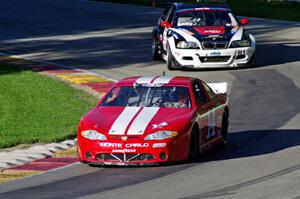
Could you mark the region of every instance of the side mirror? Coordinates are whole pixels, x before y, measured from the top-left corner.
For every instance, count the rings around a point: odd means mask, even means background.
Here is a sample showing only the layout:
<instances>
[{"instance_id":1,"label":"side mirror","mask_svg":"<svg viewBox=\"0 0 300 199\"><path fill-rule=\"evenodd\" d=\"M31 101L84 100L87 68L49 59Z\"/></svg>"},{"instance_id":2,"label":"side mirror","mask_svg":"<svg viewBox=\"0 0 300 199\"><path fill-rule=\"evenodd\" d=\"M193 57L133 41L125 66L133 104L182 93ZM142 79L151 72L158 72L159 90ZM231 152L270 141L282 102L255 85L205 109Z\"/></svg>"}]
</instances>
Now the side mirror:
<instances>
[{"instance_id":1,"label":"side mirror","mask_svg":"<svg viewBox=\"0 0 300 199\"><path fill-rule=\"evenodd\" d=\"M241 25L245 25L249 24L249 19L245 18L240 19L239 21Z\"/></svg>"},{"instance_id":2,"label":"side mirror","mask_svg":"<svg viewBox=\"0 0 300 199\"><path fill-rule=\"evenodd\" d=\"M170 25L168 21L162 21L161 23L160 21L160 26L163 27L170 27Z\"/></svg>"}]
</instances>

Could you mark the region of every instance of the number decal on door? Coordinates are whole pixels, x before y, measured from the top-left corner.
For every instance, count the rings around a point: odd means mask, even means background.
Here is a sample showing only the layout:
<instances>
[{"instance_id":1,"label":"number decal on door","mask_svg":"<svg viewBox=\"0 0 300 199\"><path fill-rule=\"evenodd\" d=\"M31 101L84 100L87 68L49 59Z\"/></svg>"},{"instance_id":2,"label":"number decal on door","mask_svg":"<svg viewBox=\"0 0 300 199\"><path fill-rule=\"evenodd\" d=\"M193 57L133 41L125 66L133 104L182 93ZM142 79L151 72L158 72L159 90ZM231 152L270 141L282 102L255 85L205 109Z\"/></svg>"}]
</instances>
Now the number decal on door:
<instances>
[{"instance_id":1,"label":"number decal on door","mask_svg":"<svg viewBox=\"0 0 300 199\"><path fill-rule=\"evenodd\" d=\"M215 136L216 136L216 132L215 129L216 123L215 110L213 110L209 112L208 117L208 133L206 138L209 139Z\"/></svg>"}]
</instances>

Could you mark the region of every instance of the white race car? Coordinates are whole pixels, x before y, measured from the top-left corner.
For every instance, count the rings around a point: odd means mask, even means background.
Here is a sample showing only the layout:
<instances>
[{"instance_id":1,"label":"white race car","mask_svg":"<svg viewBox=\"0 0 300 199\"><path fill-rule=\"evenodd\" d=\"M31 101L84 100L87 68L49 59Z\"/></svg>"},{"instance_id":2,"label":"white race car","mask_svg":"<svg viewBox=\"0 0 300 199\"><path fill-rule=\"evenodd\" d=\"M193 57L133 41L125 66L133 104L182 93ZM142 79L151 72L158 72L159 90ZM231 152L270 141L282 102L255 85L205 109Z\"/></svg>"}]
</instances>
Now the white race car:
<instances>
[{"instance_id":1,"label":"white race car","mask_svg":"<svg viewBox=\"0 0 300 199\"><path fill-rule=\"evenodd\" d=\"M168 7L158 21L158 25L153 28L153 36L152 53L153 59L163 59L167 62L167 66L170 70L182 68L207 68L234 67L241 66L248 67L255 66L255 46L256 44L254 36L246 31L244 27L250 21L245 18L238 20L227 5L219 5L189 4L175 3Z\"/></svg>"}]
</instances>

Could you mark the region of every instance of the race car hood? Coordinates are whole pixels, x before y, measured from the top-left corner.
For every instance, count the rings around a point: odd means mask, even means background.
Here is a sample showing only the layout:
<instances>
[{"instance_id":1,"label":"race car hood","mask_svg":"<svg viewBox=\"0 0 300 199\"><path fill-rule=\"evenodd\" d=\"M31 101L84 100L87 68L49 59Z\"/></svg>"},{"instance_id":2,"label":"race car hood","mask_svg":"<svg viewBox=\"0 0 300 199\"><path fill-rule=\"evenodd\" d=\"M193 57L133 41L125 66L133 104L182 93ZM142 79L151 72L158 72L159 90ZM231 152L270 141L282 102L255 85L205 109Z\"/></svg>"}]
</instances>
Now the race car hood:
<instances>
[{"instance_id":1,"label":"race car hood","mask_svg":"<svg viewBox=\"0 0 300 199\"><path fill-rule=\"evenodd\" d=\"M130 136L143 137L150 133L152 133L160 130L164 130L181 131L188 127L192 120L193 114L195 110L188 108L170 108L148 107L100 107L92 110L86 115L85 115L80 124L80 130L95 130L108 136L122 136L126 135Z\"/></svg>"},{"instance_id":2,"label":"race car hood","mask_svg":"<svg viewBox=\"0 0 300 199\"><path fill-rule=\"evenodd\" d=\"M240 40L243 34L243 29L242 27L226 26L207 26L195 27L187 26L183 26L179 28L172 28L171 31L173 32L173 36L175 33L175 39L182 40L190 41L192 37L194 39L195 38L199 41L201 42L206 41L227 41L227 42L231 41L234 37L239 37L234 39L235 40Z\"/></svg>"}]
</instances>

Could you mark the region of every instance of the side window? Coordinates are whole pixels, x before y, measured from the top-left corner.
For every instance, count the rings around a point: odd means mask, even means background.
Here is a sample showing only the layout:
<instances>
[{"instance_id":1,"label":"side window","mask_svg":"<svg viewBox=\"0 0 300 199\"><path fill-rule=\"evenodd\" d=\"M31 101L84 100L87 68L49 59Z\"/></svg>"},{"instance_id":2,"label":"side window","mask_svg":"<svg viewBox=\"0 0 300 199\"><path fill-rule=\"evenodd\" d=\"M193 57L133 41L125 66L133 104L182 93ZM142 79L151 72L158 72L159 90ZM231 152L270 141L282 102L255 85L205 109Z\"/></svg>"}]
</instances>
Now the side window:
<instances>
[{"instance_id":1,"label":"side window","mask_svg":"<svg viewBox=\"0 0 300 199\"><path fill-rule=\"evenodd\" d=\"M171 8L171 11L169 12L167 17L166 19L170 24L172 22L175 11L175 7L173 5Z\"/></svg>"},{"instance_id":2,"label":"side window","mask_svg":"<svg viewBox=\"0 0 300 199\"><path fill-rule=\"evenodd\" d=\"M170 11L171 8L169 7L164 10L162 15L159 20L162 21L164 21L165 20L167 15Z\"/></svg>"},{"instance_id":3,"label":"side window","mask_svg":"<svg viewBox=\"0 0 300 199\"><path fill-rule=\"evenodd\" d=\"M195 95L195 97L198 103L202 105L204 105L207 101L206 95L205 94L203 90L202 89L202 88L198 82L194 82L193 85L193 91Z\"/></svg>"},{"instance_id":4,"label":"side window","mask_svg":"<svg viewBox=\"0 0 300 199\"><path fill-rule=\"evenodd\" d=\"M209 99L214 99L216 95L215 94L213 90L212 92L212 89L207 85L208 84L202 83L204 87L207 92L209 97L211 98Z\"/></svg>"}]
</instances>

